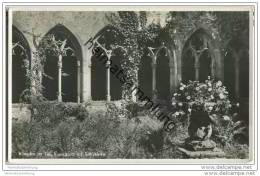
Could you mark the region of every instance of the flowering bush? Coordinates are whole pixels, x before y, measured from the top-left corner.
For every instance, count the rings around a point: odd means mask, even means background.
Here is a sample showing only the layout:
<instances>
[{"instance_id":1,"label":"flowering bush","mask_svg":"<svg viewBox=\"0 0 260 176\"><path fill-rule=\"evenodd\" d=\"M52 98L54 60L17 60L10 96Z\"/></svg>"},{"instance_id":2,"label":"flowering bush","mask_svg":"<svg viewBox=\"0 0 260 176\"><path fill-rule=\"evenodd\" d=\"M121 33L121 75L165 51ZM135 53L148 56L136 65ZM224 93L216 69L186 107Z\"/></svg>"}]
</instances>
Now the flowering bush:
<instances>
[{"instance_id":1,"label":"flowering bush","mask_svg":"<svg viewBox=\"0 0 260 176\"><path fill-rule=\"evenodd\" d=\"M172 103L173 106L180 110L181 114L183 111L187 113L191 113L191 111L195 110L198 108L202 108L209 113L212 114L224 115L228 113L232 106L228 96L228 93L225 86L223 86L221 81L216 82L209 77L204 83L201 83L197 81L189 81L187 85L182 83L181 83L179 88L177 92L173 94Z\"/></svg>"},{"instance_id":2,"label":"flowering bush","mask_svg":"<svg viewBox=\"0 0 260 176\"><path fill-rule=\"evenodd\" d=\"M238 114L236 113L232 114L231 110L233 107L229 99L229 95L226 89L223 85L221 81L215 81L209 77L206 81L202 83L197 81L190 81L186 84L181 83L179 88L177 92L173 94L172 100L172 104L174 108L174 112L171 117L179 123L187 123L186 118L189 125L189 118L191 113L195 111L200 111L202 110L208 112L210 118L214 125L214 133L216 133L212 136L222 144L225 145L232 143L235 139L235 136L247 136L243 133L246 133L246 128L242 121L234 121L234 117ZM239 106L238 102L237 104L234 106Z\"/></svg>"}]
</instances>

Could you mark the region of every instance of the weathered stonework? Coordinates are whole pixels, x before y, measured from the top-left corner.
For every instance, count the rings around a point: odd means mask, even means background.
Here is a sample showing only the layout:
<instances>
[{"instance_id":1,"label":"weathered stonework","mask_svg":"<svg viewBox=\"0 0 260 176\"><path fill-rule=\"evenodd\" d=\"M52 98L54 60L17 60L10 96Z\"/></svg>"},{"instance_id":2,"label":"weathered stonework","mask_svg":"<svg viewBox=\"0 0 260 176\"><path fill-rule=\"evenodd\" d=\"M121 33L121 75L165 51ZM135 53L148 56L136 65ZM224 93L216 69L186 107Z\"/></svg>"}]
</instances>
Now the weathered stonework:
<instances>
[{"instance_id":1,"label":"weathered stonework","mask_svg":"<svg viewBox=\"0 0 260 176\"><path fill-rule=\"evenodd\" d=\"M99 32L110 24L105 15L111 12L95 11L14 11L12 14L12 23L24 36L28 42L31 51L35 51L32 33L36 35L43 36L58 25L69 31L70 35L78 41L75 42L80 45L78 49L81 55L78 64L78 98L80 102L92 100L91 93L91 79L92 62L91 64L92 53L89 47L86 43L90 38L95 36ZM212 63L210 67L212 77L223 81L224 77L224 62L221 50L215 33L205 24L197 24L195 28L189 31L181 38L175 37L172 44L168 42L165 46L168 48L170 83L170 92L172 93L178 86L181 81L183 81L183 51L189 40L194 33L199 30L204 31L206 37L209 42L209 52L211 56ZM156 56L153 60L156 64ZM199 67L194 69L198 71ZM150 18L148 21L152 21Z\"/></svg>"}]
</instances>

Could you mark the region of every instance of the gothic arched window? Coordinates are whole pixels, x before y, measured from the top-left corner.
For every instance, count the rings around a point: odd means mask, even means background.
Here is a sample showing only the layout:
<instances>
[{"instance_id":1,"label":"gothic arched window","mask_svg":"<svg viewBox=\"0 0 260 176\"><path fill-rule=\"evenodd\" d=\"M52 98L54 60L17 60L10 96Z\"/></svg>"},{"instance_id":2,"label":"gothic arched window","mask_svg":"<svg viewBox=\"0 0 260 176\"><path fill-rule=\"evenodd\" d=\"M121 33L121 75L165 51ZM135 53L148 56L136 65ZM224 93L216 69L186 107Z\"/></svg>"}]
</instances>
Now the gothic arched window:
<instances>
[{"instance_id":1,"label":"gothic arched window","mask_svg":"<svg viewBox=\"0 0 260 176\"><path fill-rule=\"evenodd\" d=\"M204 29L198 29L189 37L184 46L182 53L182 80L185 82L192 80L202 81L206 80L208 76L213 76L213 64L214 64L212 56L211 39L211 37L206 33Z\"/></svg>"},{"instance_id":2,"label":"gothic arched window","mask_svg":"<svg viewBox=\"0 0 260 176\"><path fill-rule=\"evenodd\" d=\"M98 46L102 54L96 54L92 56L91 61L91 94L92 100L109 100L107 101L114 100L120 100L122 97L122 84L116 76L114 72L122 69L121 64L122 59L123 61L123 54L121 49L116 47L117 43L122 37L119 32L114 28L110 26L106 26L96 34L95 39L96 39L94 48ZM109 59L110 64L110 68L106 65ZM112 67L116 67L116 70L112 70Z\"/></svg>"},{"instance_id":3,"label":"gothic arched window","mask_svg":"<svg viewBox=\"0 0 260 176\"><path fill-rule=\"evenodd\" d=\"M65 44L65 48L70 48L70 50L66 50L63 54L58 55L51 52L46 53L46 62L44 66L44 70L45 74L43 76L44 96L49 100L54 100L58 99L59 101L70 102L80 102L80 80L81 80L80 76L81 70L82 54L81 47L78 41L74 35L64 25L58 24L45 35L50 35L54 36L55 40L61 42L59 43Z\"/></svg>"},{"instance_id":4,"label":"gothic arched window","mask_svg":"<svg viewBox=\"0 0 260 176\"><path fill-rule=\"evenodd\" d=\"M24 90L28 88L29 86L26 79L26 76L27 70L25 70L30 68L31 57L29 45L23 34L14 26L12 28L12 102L14 103L18 103L22 94Z\"/></svg>"}]
</instances>

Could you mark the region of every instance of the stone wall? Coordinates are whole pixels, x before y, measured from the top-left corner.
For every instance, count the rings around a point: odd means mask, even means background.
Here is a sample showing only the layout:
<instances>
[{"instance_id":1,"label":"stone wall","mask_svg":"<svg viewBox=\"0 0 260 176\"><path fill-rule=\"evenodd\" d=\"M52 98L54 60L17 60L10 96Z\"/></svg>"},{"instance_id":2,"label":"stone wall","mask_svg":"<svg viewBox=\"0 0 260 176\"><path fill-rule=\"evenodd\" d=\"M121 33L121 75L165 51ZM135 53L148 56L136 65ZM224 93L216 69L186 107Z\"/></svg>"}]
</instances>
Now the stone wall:
<instances>
[{"instance_id":1,"label":"stone wall","mask_svg":"<svg viewBox=\"0 0 260 176\"><path fill-rule=\"evenodd\" d=\"M112 12L100 11L14 11L12 14L12 23L25 37L29 44L31 51L35 51L33 43L33 38L32 33L36 35L43 36L46 34L57 25L61 24L71 32L75 36L79 43L81 48L80 49L82 52L82 59L80 63L80 75L77 77L81 80L78 83L78 87L80 87L79 94L81 102L92 100L91 95L91 62L92 52L85 43L92 37L93 37L102 29L109 24L106 15ZM170 43L168 47L169 51L170 83L170 88L172 93L177 87L182 79L182 50L184 45L188 39L186 39L176 42L179 46L175 48L174 43ZM223 80L223 72L222 57L219 48L215 48L216 46L210 50L213 51L212 56L212 60L214 60L214 67L212 67L214 74L218 79ZM201 25L202 26L197 26L188 33L187 34L187 38L198 29L203 29L208 32L212 35L212 31L205 26ZM153 17L157 19L153 14L148 21Z\"/></svg>"},{"instance_id":2,"label":"stone wall","mask_svg":"<svg viewBox=\"0 0 260 176\"><path fill-rule=\"evenodd\" d=\"M19 122L26 121L30 121L31 116L30 105L18 104L12 104L12 120L15 121Z\"/></svg>"},{"instance_id":3,"label":"stone wall","mask_svg":"<svg viewBox=\"0 0 260 176\"><path fill-rule=\"evenodd\" d=\"M32 33L33 32L38 35L44 36L47 32L58 24L62 24L72 32L76 36L78 40L82 45L91 37L92 37L99 31L108 24L108 22L105 17L105 13L109 12L98 12L100 11L87 12L59 11L14 11L13 14L13 25L17 27L25 36L29 43L31 48L33 47L32 41L32 37L28 32Z\"/></svg>"}]
</instances>

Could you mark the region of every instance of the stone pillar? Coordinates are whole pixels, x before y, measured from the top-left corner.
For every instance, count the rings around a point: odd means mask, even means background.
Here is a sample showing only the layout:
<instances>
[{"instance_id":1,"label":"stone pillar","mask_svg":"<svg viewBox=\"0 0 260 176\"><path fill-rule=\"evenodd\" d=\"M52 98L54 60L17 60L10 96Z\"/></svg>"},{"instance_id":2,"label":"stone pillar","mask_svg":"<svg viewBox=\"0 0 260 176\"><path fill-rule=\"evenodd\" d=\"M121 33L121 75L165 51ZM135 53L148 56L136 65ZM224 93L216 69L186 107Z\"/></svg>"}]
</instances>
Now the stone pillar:
<instances>
[{"instance_id":1,"label":"stone pillar","mask_svg":"<svg viewBox=\"0 0 260 176\"><path fill-rule=\"evenodd\" d=\"M181 50L175 50L176 57L175 62L176 60L175 66L176 64L176 71L175 69L176 75L176 87L179 86L180 82L182 82L182 54Z\"/></svg>"},{"instance_id":2,"label":"stone pillar","mask_svg":"<svg viewBox=\"0 0 260 176\"><path fill-rule=\"evenodd\" d=\"M35 95L39 92L36 92L35 85L36 84L34 79L32 79L31 83L30 87L31 85L31 92L34 96ZM33 52L35 52L35 50L36 49L32 48L31 53L31 68L33 68L35 64L35 58ZM32 74L36 75L36 73L37 72L33 71L34 73ZM42 82L41 83L42 85Z\"/></svg>"},{"instance_id":3,"label":"stone pillar","mask_svg":"<svg viewBox=\"0 0 260 176\"><path fill-rule=\"evenodd\" d=\"M107 74L106 73L107 79L106 78L107 86L106 84L107 88L106 86L107 89L107 100L108 102L111 101L110 86L110 67L111 61L109 56L108 55L108 60L106 64Z\"/></svg>"},{"instance_id":4,"label":"stone pillar","mask_svg":"<svg viewBox=\"0 0 260 176\"><path fill-rule=\"evenodd\" d=\"M200 67L199 58L196 54L195 56L195 60L194 64L195 72L195 80L198 81L199 81L199 69Z\"/></svg>"},{"instance_id":5,"label":"stone pillar","mask_svg":"<svg viewBox=\"0 0 260 176\"><path fill-rule=\"evenodd\" d=\"M236 54L234 54L235 58L235 68L234 66L235 70L235 95L237 99L240 95L239 96L240 92L239 89L240 81L239 77L240 77L239 65L239 61L240 57Z\"/></svg>"},{"instance_id":6,"label":"stone pillar","mask_svg":"<svg viewBox=\"0 0 260 176\"><path fill-rule=\"evenodd\" d=\"M59 54L58 59L58 102L62 102L62 56L63 55Z\"/></svg>"},{"instance_id":7,"label":"stone pillar","mask_svg":"<svg viewBox=\"0 0 260 176\"><path fill-rule=\"evenodd\" d=\"M136 91L132 91L132 100L133 102L137 102L137 100ZM133 88L140 86L139 85L138 81L137 84L138 85L134 85ZM138 80L138 70L136 73L137 79Z\"/></svg>"},{"instance_id":8,"label":"stone pillar","mask_svg":"<svg viewBox=\"0 0 260 176\"><path fill-rule=\"evenodd\" d=\"M171 57L172 56L171 60L169 64L170 70L170 79L171 93L172 93L177 89L178 83L178 67L177 58L177 54L175 50L173 50L172 53Z\"/></svg>"},{"instance_id":9,"label":"stone pillar","mask_svg":"<svg viewBox=\"0 0 260 176\"><path fill-rule=\"evenodd\" d=\"M218 49L214 49L214 57L216 66L215 73L216 78L222 81L223 83L224 79L224 66L223 57L221 57L221 53L220 49L216 48Z\"/></svg>"},{"instance_id":10,"label":"stone pillar","mask_svg":"<svg viewBox=\"0 0 260 176\"><path fill-rule=\"evenodd\" d=\"M92 48L88 49L88 47L84 47L83 53L82 68L81 74L82 84L82 102L85 102L91 100L91 63L92 51L91 53Z\"/></svg>"},{"instance_id":11,"label":"stone pillar","mask_svg":"<svg viewBox=\"0 0 260 176\"><path fill-rule=\"evenodd\" d=\"M170 93L172 94L174 92L175 86L175 75L174 70L175 72L174 65L174 64L171 60L169 64L170 72Z\"/></svg>"},{"instance_id":12,"label":"stone pillar","mask_svg":"<svg viewBox=\"0 0 260 176\"><path fill-rule=\"evenodd\" d=\"M80 60L77 60L77 101L79 104L81 100L80 99L80 84L81 86L80 81L80 75L81 77L80 72L81 72L80 67L81 65Z\"/></svg>"},{"instance_id":13,"label":"stone pillar","mask_svg":"<svg viewBox=\"0 0 260 176\"><path fill-rule=\"evenodd\" d=\"M211 56L211 67L210 65L211 70L211 74L212 78L216 79L214 78L216 78L215 71L215 61L214 57Z\"/></svg>"},{"instance_id":14,"label":"stone pillar","mask_svg":"<svg viewBox=\"0 0 260 176\"><path fill-rule=\"evenodd\" d=\"M151 65L152 69L152 87L153 95L153 99L156 99L156 59L154 56L154 58Z\"/></svg>"}]
</instances>

